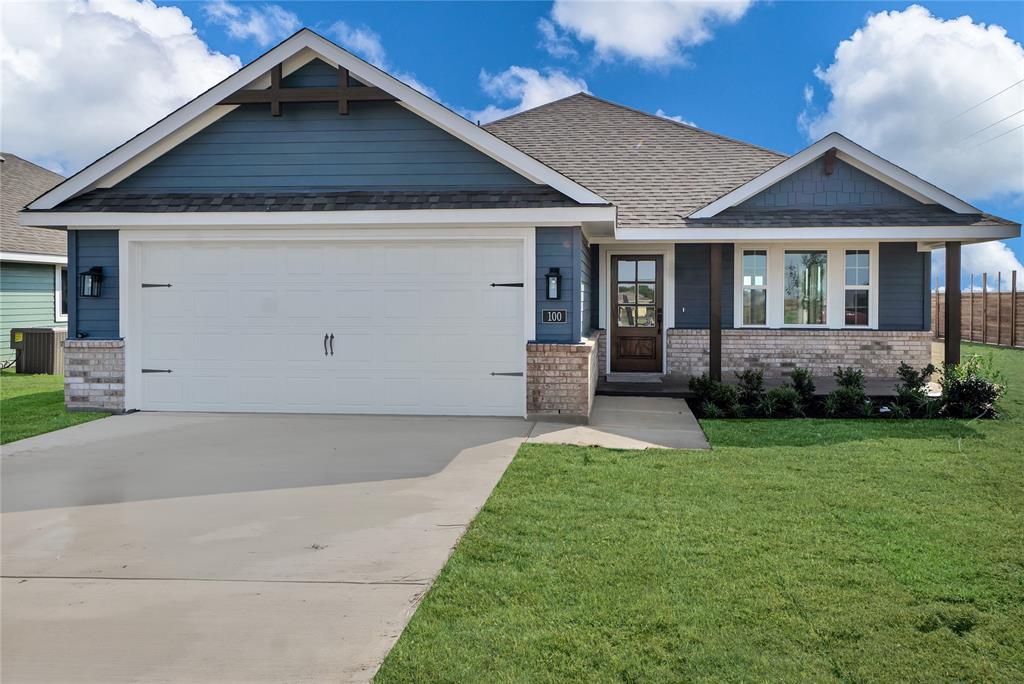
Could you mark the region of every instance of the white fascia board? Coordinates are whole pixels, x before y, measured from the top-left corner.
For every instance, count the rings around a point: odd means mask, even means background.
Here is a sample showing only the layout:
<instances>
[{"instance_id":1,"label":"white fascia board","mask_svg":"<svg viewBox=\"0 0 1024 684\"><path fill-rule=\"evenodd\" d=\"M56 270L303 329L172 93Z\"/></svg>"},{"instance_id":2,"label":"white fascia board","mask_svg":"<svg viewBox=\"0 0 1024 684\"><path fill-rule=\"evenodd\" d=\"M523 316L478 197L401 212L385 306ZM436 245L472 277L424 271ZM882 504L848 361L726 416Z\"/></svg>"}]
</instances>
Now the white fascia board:
<instances>
[{"instance_id":1,"label":"white fascia board","mask_svg":"<svg viewBox=\"0 0 1024 684\"><path fill-rule=\"evenodd\" d=\"M152 227L175 228L221 227L308 226L314 227L359 226L385 227L390 226L501 225L578 225L584 222L612 222L615 218L614 208L606 206L590 207L570 207L495 209L452 209L283 212L191 212L156 213L82 212L55 212L21 213L20 218L22 225L39 227L64 226L70 229Z\"/></svg>"},{"instance_id":2,"label":"white fascia board","mask_svg":"<svg viewBox=\"0 0 1024 684\"><path fill-rule=\"evenodd\" d=\"M957 213L981 213L980 210L853 142L839 133L833 132L786 160L700 209L690 214L687 218L709 218L752 197L758 193L791 175L816 160L832 148L836 148L838 157L857 168L923 202L941 205Z\"/></svg>"},{"instance_id":3,"label":"white fascia board","mask_svg":"<svg viewBox=\"0 0 1024 684\"><path fill-rule=\"evenodd\" d=\"M9 252L0 252L0 261L18 262L25 263L56 264L67 264L68 260L66 256L50 255L25 253Z\"/></svg>"},{"instance_id":4,"label":"white fascia board","mask_svg":"<svg viewBox=\"0 0 1024 684\"><path fill-rule=\"evenodd\" d=\"M50 209L116 173L120 168L218 105L225 97L256 82L274 67L308 49L330 63L345 67L357 80L381 88L398 98L405 107L534 182L547 184L582 204L609 204L606 200L432 100L428 97L307 29L303 29L179 109L60 184L31 203L28 208L34 210Z\"/></svg>"},{"instance_id":5,"label":"white fascia board","mask_svg":"<svg viewBox=\"0 0 1024 684\"><path fill-rule=\"evenodd\" d=\"M991 226L981 227L961 226L923 227L919 226L905 227L812 227L762 228L618 228L615 233L616 239L622 241L724 242L757 241L769 241L773 242L799 240L814 241L837 240L919 241L924 242L946 241L981 242L1016 238L1020 236L1020 228L1016 226Z\"/></svg>"}]
</instances>

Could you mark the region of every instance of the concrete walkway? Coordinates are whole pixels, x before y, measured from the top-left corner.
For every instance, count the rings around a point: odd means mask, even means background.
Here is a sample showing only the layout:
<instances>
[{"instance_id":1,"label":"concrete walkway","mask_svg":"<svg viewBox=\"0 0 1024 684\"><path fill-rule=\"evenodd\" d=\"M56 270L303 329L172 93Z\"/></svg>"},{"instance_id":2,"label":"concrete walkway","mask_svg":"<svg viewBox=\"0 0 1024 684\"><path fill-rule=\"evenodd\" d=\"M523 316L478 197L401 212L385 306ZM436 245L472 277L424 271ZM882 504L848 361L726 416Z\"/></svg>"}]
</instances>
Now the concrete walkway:
<instances>
[{"instance_id":1,"label":"concrete walkway","mask_svg":"<svg viewBox=\"0 0 1024 684\"><path fill-rule=\"evenodd\" d=\"M526 442L533 443L556 443L624 449L637 449L656 448L709 450L710 446L696 419L683 399L660 397L634 397L596 396L589 425L579 426L538 422Z\"/></svg>"}]
</instances>

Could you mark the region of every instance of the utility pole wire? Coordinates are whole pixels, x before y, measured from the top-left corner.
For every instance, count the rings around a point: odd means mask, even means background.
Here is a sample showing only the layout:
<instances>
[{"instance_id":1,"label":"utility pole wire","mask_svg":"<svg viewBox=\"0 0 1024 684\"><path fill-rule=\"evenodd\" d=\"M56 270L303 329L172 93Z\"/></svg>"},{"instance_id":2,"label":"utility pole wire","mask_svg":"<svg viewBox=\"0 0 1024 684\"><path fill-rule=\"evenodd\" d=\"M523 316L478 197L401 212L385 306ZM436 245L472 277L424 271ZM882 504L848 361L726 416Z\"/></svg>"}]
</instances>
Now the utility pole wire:
<instances>
[{"instance_id":1,"label":"utility pole wire","mask_svg":"<svg viewBox=\"0 0 1024 684\"><path fill-rule=\"evenodd\" d=\"M970 138L1003 122L1012 117L1022 113L1024 109L1021 109L985 127L980 129L961 139L959 142L962 142Z\"/></svg>"},{"instance_id":2,"label":"utility pole wire","mask_svg":"<svg viewBox=\"0 0 1024 684\"><path fill-rule=\"evenodd\" d=\"M1024 127L1024 123L1017 126L976 145L969 149L975 149L986 144Z\"/></svg>"},{"instance_id":3,"label":"utility pole wire","mask_svg":"<svg viewBox=\"0 0 1024 684\"><path fill-rule=\"evenodd\" d=\"M947 124L982 105L1016 86L1024 82L1024 77L1016 82L1008 86L1002 90L986 98L949 119L943 122Z\"/></svg>"}]
</instances>

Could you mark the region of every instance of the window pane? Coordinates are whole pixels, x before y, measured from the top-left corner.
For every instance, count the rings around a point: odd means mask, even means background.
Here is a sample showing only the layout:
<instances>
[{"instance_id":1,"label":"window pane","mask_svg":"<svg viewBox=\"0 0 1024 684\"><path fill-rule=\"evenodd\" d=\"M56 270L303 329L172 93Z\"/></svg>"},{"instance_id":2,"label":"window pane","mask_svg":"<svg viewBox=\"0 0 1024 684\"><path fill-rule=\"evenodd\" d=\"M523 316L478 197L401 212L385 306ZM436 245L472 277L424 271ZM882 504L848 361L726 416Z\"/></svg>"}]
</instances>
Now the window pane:
<instances>
[{"instance_id":1,"label":"window pane","mask_svg":"<svg viewBox=\"0 0 1024 684\"><path fill-rule=\"evenodd\" d=\"M846 285L861 286L868 286L870 283L870 256L868 251L864 250L847 250L845 257L845 279Z\"/></svg>"},{"instance_id":2,"label":"window pane","mask_svg":"<svg viewBox=\"0 0 1024 684\"><path fill-rule=\"evenodd\" d=\"M618 263L618 281L636 281L636 261L626 261L620 260Z\"/></svg>"},{"instance_id":3,"label":"window pane","mask_svg":"<svg viewBox=\"0 0 1024 684\"><path fill-rule=\"evenodd\" d=\"M810 325L826 324L827 281L827 251L786 251L784 262L784 320L785 324Z\"/></svg>"},{"instance_id":4,"label":"window pane","mask_svg":"<svg viewBox=\"0 0 1024 684\"><path fill-rule=\"evenodd\" d=\"M755 288L745 288L743 292L743 324L748 325L766 325L766 290Z\"/></svg>"},{"instance_id":5,"label":"window pane","mask_svg":"<svg viewBox=\"0 0 1024 684\"><path fill-rule=\"evenodd\" d=\"M637 293L638 299L638 303L643 304L656 304L655 297L656 290L655 283L639 283Z\"/></svg>"},{"instance_id":6,"label":"window pane","mask_svg":"<svg viewBox=\"0 0 1024 684\"><path fill-rule=\"evenodd\" d=\"M618 306L618 327L636 327L636 307L624 306Z\"/></svg>"},{"instance_id":7,"label":"window pane","mask_svg":"<svg viewBox=\"0 0 1024 684\"><path fill-rule=\"evenodd\" d=\"M623 304L631 304L636 302L636 286L632 284L618 284L618 303Z\"/></svg>"},{"instance_id":8,"label":"window pane","mask_svg":"<svg viewBox=\"0 0 1024 684\"><path fill-rule=\"evenodd\" d=\"M642 306L637 308L637 327L655 327L656 323L656 309L653 307L646 307Z\"/></svg>"},{"instance_id":9,"label":"window pane","mask_svg":"<svg viewBox=\"0 0 1024 684\"><path fill-rule=\"evenodd\" d=\"M869 325L869 290L847 290L845 294L845 324L853 326L865 326Z\"/></svg>"},{"instance_id":10,"label":"window pane","mask_svg":"<svg viewBox=\"0 0 1024 684\"><path fill-rule=\"evenodd\" d=\"M767 275L767 251L763 250L753 250L743 252L743 286L749 286L762 287L766 285Z\"/></svg>"},{"instance_id":11,"label":"window pane","mask_svg":"<svg viewBox=\"0 0 1024 684\"><path fill-rule=\"evenodd\" d=\"M649 280L647 281L655 280L656 276L656 261L639 261L637 264L637 280Z\"/></svg>"},{"instance_id":12,"label":"window pane","mask_svg":"<svg viewBox=\"0 0 1024 684\"><path fill-rule=\"evenodd\" d=\"M61 315L67 315L68 309L68 273L66 268L61 270Z\"/></svg>"}]
</instances>

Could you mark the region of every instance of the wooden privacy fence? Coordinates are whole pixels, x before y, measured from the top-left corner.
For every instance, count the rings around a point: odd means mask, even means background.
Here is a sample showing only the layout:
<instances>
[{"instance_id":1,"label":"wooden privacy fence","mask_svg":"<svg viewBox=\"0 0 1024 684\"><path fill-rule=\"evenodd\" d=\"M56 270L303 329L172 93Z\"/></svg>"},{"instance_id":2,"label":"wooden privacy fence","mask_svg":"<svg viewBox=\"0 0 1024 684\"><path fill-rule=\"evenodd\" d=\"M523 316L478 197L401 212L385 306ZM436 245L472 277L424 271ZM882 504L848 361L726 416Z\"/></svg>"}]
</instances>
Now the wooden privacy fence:
<instances>
[{"instance_id":1,"label":"wooden privacy fence","mask_svg":"<svg viewBox=\"0 0 1024 684\"><path fill-rule=\"evenodd\" d=\"M1024 348L1024 298L1018 290L1018 272L1012 272L1009 277L998 272L994 277L990 274L983 274L976 280L975 275L971 274L971 290L961 292L961 335L963 340L1000 346ZM936 285L931 297L932 313L932 332L937 339L945 336L945 293Z\"/></svg>"}]
</instances>

